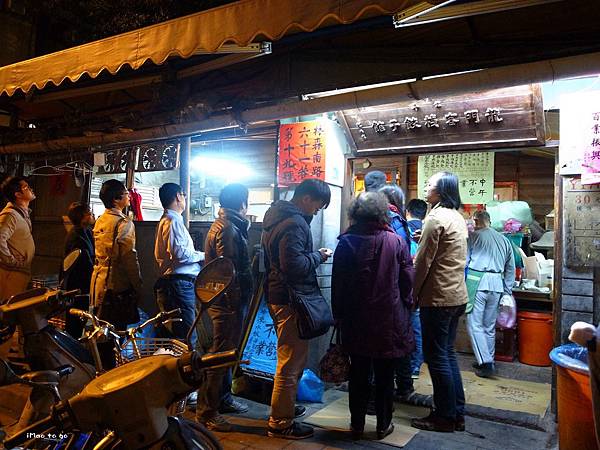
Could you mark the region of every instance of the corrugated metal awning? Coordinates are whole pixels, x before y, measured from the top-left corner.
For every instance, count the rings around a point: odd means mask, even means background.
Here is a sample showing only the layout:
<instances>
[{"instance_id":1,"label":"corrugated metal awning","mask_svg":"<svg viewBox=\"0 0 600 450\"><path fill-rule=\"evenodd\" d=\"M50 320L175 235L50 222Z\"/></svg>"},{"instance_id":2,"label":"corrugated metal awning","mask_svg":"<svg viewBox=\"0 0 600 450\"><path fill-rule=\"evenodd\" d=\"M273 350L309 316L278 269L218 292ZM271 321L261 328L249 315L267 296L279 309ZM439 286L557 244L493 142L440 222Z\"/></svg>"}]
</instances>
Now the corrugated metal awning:
<instances>
[{"instance_id":1,"label":"corrugated metal awning","mask_svg":"<svg viewBox=\"0 0 600 450\"><path fill-rule=\"evenodd\" d=\"M225 44L235 44L245 46L259 39L275 40L296 32L310 32L322 27L352 23L358 20L398 12L420 1L415 0L243 0L234 3L64 50L0 68L0 94L11 96L19 89L26 93L34 87L41 89L50 82L57 86L67 79L76 82L84 73L95 79L104 69L114 75L126 64L136 70L148 60L161 65L168 57L176 55L182 58L189 58L200 51L215 52Z\"/></svg>"}]
</instances>

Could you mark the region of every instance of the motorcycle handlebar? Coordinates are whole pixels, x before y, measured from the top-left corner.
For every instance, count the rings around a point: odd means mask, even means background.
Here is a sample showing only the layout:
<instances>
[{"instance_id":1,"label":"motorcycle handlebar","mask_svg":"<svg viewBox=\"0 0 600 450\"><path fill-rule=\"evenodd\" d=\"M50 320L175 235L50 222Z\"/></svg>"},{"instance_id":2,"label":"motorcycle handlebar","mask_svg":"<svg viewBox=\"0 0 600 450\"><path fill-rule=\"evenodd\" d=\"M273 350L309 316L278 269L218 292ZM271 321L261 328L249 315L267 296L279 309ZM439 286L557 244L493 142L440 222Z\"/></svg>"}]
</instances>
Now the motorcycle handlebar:
<instances>
[{"instance_id":1,"label":"motorcycle handlebar","mask_svg":"<svg viewBox=\"0 0 600 450\"><path fill-rule=\"evenodd\" d=\"M163 324L174 319L180 319L181 309L179 308L168 311L161 312L152 318L149 319L131 331L130 334L135 334L150 325L155 324Z\"/></svg>"},{"instance_id":2,"label":"motorcycle handlebar","mask_svg":"<svg viewBox=\"0 0 600 450\"><path fill-rule=\"evenodd\" d=\"M237 350L232 350L223 352L206 354L198 358L194 362L194 369L197 370L204 369L209 367L212 368L219 367L223 365L228 365L237 362L238 354Z\"/></svg>"},{"instance_id":3,"label":"motorcycle handlebar","mask_svg":"<svg viewBox=\"0 0 600 450\"><path fill-rule=\"evenodd\" d=\"M90 320L94 321L94 317L89 313L79 309L75 308L71 308L68 312L71 316L72 315L76 316L81 319Z\"/></svg>"}]
</instances>

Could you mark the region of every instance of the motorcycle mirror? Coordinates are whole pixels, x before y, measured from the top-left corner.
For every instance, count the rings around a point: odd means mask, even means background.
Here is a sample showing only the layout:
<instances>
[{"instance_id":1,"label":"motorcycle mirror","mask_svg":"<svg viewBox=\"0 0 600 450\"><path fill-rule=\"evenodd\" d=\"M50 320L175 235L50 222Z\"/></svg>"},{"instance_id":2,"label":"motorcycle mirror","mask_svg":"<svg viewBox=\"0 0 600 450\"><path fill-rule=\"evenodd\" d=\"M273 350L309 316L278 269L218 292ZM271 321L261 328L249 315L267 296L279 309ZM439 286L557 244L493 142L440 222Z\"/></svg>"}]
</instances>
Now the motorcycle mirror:
<instances>
[{"instance_id":1,"label":"motorcycle mirror","mask_svg":"<svg viewBox=\"0 0 600 450\"><path fill-rule=\"evenodd\" d=\"M76 249L72 251L64 258L63 263L63 272L67 273L72 266L73 266L80 256L81 255L81 251L80 249Z\"/></svg>"},{"instance_id":2,"label":"motorcycle mirror","mask_svg":"<svg viewBox=\"0 0 600 450\"><path fill-rule=\"evenodd\" d=\"M197 276L195 284L195 291L197 300L205 307L209 306L218 296L225 292L235 277L235 269L231 260L223 256L213 260L204 267Z\"/></svg>"},{"instance_id":3,"label":"motorcycle mirror","mask_svg":"<svg viewBox=\"0 0 600 450\"><path fill-rule=\"evenodd\" d=\"M186 341L189 349L192 350L191 337L199 319L203 311L208 307L221 295L226 292L236 275L233 263L230 259L223 257L218 257L204 266L198 275L195 282L195 292L197 301L200 303L200 310L188 332L186 337Z\"/></svg>"}]
</instances>

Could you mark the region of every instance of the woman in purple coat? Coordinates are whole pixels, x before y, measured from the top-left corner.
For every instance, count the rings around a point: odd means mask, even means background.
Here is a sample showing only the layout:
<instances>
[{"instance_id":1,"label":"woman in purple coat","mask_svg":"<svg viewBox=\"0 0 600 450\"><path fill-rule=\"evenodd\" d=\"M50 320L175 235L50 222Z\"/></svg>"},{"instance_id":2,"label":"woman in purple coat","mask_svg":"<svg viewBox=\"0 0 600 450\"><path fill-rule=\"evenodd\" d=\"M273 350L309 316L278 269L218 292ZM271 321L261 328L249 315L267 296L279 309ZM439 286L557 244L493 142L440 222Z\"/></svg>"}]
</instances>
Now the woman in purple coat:
<instances>
[{"instance_id":1,"label":"woman in purple coat","mask_svg":"<svg viewBox=\"0 0 600 450\"><path fill-rule=\"evenodd\" d=\"M410 323L410 312L412 305L413 266L409 250L404 240L394 233L388 225L387 200L381 193L369 192L360 195L350 206L348 213L351 225L339 238L333 261L332 292L332 307L335 320L340 329L343 348L350 356L349 402L353 439L361 439L364 427L370 388L369 373L372 366L375 375L377 430L378 438L382 439L393 431L392 417L394 381L394 367L397 359L410 354L414 349L414 338Z\"/></svg>"}]
</instances>

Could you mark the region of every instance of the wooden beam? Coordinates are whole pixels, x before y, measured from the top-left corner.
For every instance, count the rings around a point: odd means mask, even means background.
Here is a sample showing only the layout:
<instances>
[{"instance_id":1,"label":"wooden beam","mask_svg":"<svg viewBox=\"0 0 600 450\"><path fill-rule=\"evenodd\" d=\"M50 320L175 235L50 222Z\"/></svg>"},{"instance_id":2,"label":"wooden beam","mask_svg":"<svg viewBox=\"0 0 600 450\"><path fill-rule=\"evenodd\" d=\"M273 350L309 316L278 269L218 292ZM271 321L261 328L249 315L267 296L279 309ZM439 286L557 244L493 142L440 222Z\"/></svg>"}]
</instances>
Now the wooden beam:
<instances>
[{"instance_id":1,"label":"wooden beam","mask_svg":"<svg viewBox=\"0 0 600 450\"><path fill-rule=\"evenodd\" d=\"M239 126L240 122L244 124L266 122L286 118L304 116L348 109L355 109L415 99L430 98L454 95L465 92L487 90L570 77L588 75L600 73L600 52L586 55L576 56L477 71L401 84L394 84L308 100L283 103L244 111L236 115L229 113L214 116L204 120L182 124L171 124L123 133L103 134L99 136L85 136L62 138L53 140L0 146L0 153L40 153L52 150L67 150L85 147L92 145L101 146L118 143L139 142L187 136L198 133Z\"/></svg>"}]
</instances>

